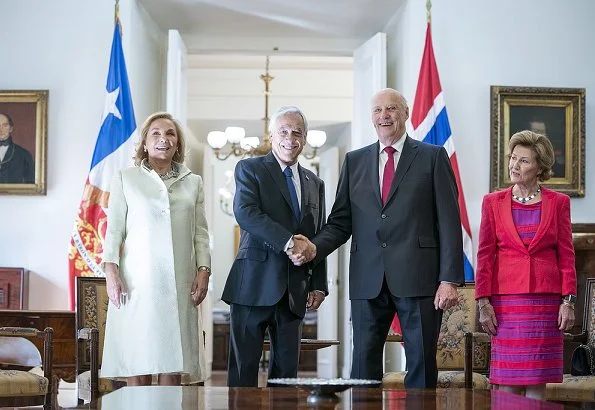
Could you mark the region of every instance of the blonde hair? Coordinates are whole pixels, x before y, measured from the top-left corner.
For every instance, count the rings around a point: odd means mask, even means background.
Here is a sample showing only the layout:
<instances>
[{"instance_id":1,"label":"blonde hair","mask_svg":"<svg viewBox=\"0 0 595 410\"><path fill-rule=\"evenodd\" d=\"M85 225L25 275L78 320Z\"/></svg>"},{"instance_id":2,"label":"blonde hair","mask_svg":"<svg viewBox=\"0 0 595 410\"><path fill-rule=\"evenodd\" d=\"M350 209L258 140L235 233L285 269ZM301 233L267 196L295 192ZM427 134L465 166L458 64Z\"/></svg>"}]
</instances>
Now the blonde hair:
<instances>
[{"instance_id":1,"label":"blonde hair","mask_svg":"<svg viewBox=\"0 0 595 410\"><path fill-rule=\"evenodd\" d=\"M550 179L553 174L552 170L555 160L553 147L549 139L545 135L539 134L529 130L524 130L516 133L512 136L509 142L509 156L511 155L515 147L520 145L520 146L532 149L535 153L537 163L541 171L538 177L541 182L546 181Z\"/></svg>"},{"instance_id":2,"label":"blonde hair","mask_svg":"<svg viewBox=\"0 0 595 410\"><path fill-rule=\"evenodd\" d=\"M140 166L143 160L148 158L148 154L144 149L145 142L151 125L155 120L162 119L170 120L174 125L178 139L176 151L173 156L172 160L175 162L182 163L185 157L185 138L183 130L179 123L170 113L164 112L157 112L152 114L143 122L140 133L141 137L136 148L134 159L135 166Z\"/></svg>"}]
</instances>

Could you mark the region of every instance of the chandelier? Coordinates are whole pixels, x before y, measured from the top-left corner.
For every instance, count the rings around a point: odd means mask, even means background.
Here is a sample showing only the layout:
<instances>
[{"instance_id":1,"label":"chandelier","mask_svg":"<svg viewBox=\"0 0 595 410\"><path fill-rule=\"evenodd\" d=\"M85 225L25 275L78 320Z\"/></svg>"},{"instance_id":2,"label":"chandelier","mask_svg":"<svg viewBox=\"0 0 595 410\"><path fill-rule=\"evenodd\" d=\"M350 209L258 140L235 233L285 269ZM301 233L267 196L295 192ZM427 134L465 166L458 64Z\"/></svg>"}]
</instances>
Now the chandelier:
<instances>
[{"instance_id":1,"label":"chandelier","mask_svg":"<svg viewBox=\"0 0 595 410\"><path fill-rule=\"evenodd\" d=\"M216 158L220 160L225 160L232 156L243 158L244 157L261 156L268 154L271 150L271 143L269 129L269 124L270 120L268 114L270 90L270 83L274 79L269 72L269 56L266 56L266 67L265 74L261 74L260 79L265 83L264 94L265 99L264 110L264 125L262 142L258 137L246 137L244 128L235 126L229 126L223 131L210 131L207 137L207 141L213 150ZM307 133L306 141L312 148L312 152L308 153L302 152L302 156L309 160L317 159L317 149L321 147L326 141L326 132L319 130L312 130Z\"/></svg>"}]
</instances>

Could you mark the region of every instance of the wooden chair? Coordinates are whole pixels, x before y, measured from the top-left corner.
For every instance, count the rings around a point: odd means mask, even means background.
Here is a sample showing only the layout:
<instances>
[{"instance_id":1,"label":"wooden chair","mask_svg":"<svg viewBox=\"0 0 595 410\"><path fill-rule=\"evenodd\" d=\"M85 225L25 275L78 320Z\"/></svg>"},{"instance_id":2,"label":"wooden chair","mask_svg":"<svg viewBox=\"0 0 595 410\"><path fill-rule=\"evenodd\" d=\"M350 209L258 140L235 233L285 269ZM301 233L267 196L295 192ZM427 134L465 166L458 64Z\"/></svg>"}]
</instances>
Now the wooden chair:
<instances>
[{"instance_id":1,"label":"wooden chair","mask_svg":"<svg viewBox=\"0 0 595 410\"><path fill-rule=\"evenodd\" d=\"M464 387L466 382L464 371L464 334L478 328L476 303L474 297L474 283L468 283L463 287L458 288L459 298L459 304L444 312L438 342L437 360L438 366L438 387L442 388L453 387ZM471 385L477 389L490 389L487 377L489 361L489 353L487 346L483 346L484 351L476 356L473 368ZM404 378L407 371L402 372L387 372L383 378L383 387L404 388ZM403 342L401 335L389 334L387 342Z\"/></svg>"},{"instance_id":2,"label":"wooden chair","mask_svg":"<svg viewBox=\"0 0 595 410\"><path fill-rule=\"evenodd\" d=\"M97 400L100 394L108 393L126 385L125 379L118 380L99 378L105 331L105 327L109 298L108 298L105 278L93 277L76 277L76 315L77 337L76 368L79 402Z\"/></svg>"},{"instance_id":3,"label":"wooden chair","mask_svg":"<svg viewBox=\"0 0 595 410\"><path fill-rule=\"evenodd\" d=\"M55 397L57 393L57 383L58 379L54 380L52 373L53 329L48 327L41 331L33 328L13 327L1 327L0 332L0 406L33 406L42 405L50 408L55 402ZM41 337L44 341L44 350L43 359L38 349L30 340ZM42 376L31 370L40 366L44 372Z\"/></svg>"},{"instance_id":4,"label":"wooden chair","mask_svg":"<svg viewBox=\"0 0 595 410\"><path fill-rule=\"evenodd\" d=\"M554 401L595 401L595 376L573 376L569 374L565 374L562 383L548 383L546 386L546 399ZM564 343L575 342L586 344L595 344L595 278L587 278L582 329L582 333L575 335L564 333ZM478 343L490 343L490 336L483 332L469 332L465 334L465 387L471 387L472 383L470 374L471 362L476 360L476 347Z\"/></svg>"}]
</instances>

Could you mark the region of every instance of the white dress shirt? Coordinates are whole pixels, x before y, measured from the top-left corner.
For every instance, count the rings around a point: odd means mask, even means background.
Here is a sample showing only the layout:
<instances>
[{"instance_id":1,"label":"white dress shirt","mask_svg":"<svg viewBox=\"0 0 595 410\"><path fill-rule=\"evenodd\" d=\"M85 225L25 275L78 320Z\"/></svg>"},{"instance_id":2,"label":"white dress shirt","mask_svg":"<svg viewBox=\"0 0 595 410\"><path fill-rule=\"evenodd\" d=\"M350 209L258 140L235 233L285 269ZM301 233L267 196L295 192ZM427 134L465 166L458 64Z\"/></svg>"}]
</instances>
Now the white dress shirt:
<instances>
[{"instance_id":1,"label":"white dress shirt","mask_svg":"<svg viewBox=\"0 0 595 410\"><path fill-rule=\"evenodd\" d=\"M9 147L7 146L0 146L0 161L4 160L4 158Z\"/></svg>"}]
</instances>

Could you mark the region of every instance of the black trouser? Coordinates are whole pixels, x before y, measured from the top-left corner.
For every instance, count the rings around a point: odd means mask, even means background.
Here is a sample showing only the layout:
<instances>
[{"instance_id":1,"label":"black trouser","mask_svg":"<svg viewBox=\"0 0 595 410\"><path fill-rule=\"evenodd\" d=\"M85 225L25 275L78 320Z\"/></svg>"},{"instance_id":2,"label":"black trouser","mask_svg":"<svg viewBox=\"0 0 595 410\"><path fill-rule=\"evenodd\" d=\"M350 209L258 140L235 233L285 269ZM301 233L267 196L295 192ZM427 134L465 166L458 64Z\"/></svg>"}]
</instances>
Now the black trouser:
<instances>
[{"instance_id":1,"label":"black trouser","mask_svg":"<svg viewBox=\"0 0 595 410\"><path fill-rule=\"evenodd\" d=\"M235 304L230 304L231 324L228 369L228 387L257 387L259 366L265 334L268 327L271 347L269 361L268 378L297 378L297 373L302 324L302 320L290 311L287 291L275 306L250 306Z\"/></svg>"},{"instance_id":2,"label":"black trouser","mask_svg":"<svg viewBox=\"0 0 595 410\"><path fill-rule=\"evenodd\" d=\"M395 313L397 311L402 330L408 371L404 381L406 388L435 388L437 383L437 364L436 359L437 343L442 317L442 310L434 310L434 296L422 297L396 297L391 294L385 280L379 295L373 299L355 299L351 301L354 345L351 378L382 380L383 374L383 349L387 334Z\"/></svg>"}]
</instances>

